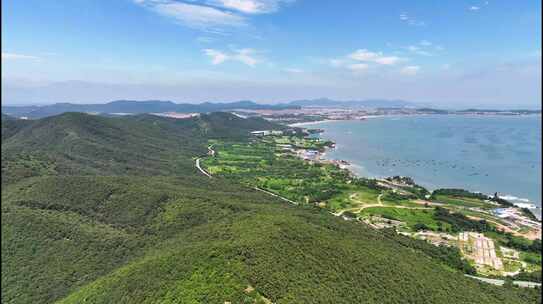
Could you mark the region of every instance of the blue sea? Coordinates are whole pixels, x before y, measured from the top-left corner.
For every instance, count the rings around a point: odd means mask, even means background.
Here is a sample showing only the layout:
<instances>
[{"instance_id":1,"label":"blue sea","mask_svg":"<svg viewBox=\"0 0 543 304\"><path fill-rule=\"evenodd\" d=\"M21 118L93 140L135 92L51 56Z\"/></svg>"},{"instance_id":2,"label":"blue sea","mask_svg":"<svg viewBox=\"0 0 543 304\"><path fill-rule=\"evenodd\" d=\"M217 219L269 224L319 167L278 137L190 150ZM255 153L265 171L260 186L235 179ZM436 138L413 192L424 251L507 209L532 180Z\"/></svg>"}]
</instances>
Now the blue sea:
<instances>
[{"instance_id":1,"label":"blue sea","mask_svg":"<svg viewBox=\"0 0 543 304\"><path fill-rule=\"evenodd\" d=\"M542 179L541 146L541 116L486 116L422 115L420 116L394 116L369 118L362 121L338 121L317 123L307 127L321 128L325 130L320 137L336 141L336 148L328 151L326 158L348 160L352 165L353 171L362 176L371 177L383 177L397 175L410 176L418 183L430 189L443 188L459 188L491 194L497 192L500 196L517 203L531 203L540 207L533 212L541 218L541 183Z\"/></svg>"}]
</instances>

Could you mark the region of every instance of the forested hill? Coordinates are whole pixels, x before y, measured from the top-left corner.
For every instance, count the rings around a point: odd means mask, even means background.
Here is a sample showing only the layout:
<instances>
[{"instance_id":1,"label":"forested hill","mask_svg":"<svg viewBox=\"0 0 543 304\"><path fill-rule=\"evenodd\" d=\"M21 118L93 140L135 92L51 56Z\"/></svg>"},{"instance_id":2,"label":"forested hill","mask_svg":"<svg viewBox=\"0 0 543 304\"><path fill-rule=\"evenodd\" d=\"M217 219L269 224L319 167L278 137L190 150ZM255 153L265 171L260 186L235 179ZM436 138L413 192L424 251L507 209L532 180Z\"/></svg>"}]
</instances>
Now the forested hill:
<instances>
[{"instance_id":1,"label":"forested hill","mask_svg":"<svg viewBox=\"0 0 543 304\"><path fill-rule=\"evenodd\" d=\"M497 287L473 281L405 242L399 242L396 236L371 229L363 224L345 221L315 207L294 206L225 179L204 177L194 169L194 158L207 152L207 139L218 137L244 139L251 130L281 127L259 119L246 120L227 113L213 113L195 118L178 120L147 115L118 118L108 118L76 113L68 113L30 122L2 118L2 303L348 303L532 303L537 300L536 290Z\"/></svg>"},{"instance_id":2,"label":"forested hill","mask_svg":"<svg viewBox=\"0 0 543 304\"><path fill-rule=\"evenodd\" d=\"M301 107L297 105L283 104L272 105L268 104L260 104L250 101L242 101L227 103L209 103L209 102L197 104L181 103L176 103L169 101L152 100L148 101L120 100L99 104L87 104L57 103L48 105L36 106L2 106L2 113L17 117L40 118L57 115L68 112L83 112L105 114L113 114L117 113L126 114L137 114L167 112L202 113L240 109L260 110L269 109L277 110L286 109L297 109Z\"/></svg>"},{"instance_id":3,"label":"forested hill","mask_svg":"<svg viewBox=\"0 0 543 304\"><path fill-rule=\"evenodd\" d=\"M177 119L148 115L110 118L79 113L66 113L33 121L24 120L2 119L2 184L26 177L44 174L138 174L160 174L165 175L195 173L193 157L207 153L207 138L246 138L250 131L261 129L280 129L285 128L260 118L243 119L228 113L217 112L187 119Z\"/></svg>"}]
</instances>

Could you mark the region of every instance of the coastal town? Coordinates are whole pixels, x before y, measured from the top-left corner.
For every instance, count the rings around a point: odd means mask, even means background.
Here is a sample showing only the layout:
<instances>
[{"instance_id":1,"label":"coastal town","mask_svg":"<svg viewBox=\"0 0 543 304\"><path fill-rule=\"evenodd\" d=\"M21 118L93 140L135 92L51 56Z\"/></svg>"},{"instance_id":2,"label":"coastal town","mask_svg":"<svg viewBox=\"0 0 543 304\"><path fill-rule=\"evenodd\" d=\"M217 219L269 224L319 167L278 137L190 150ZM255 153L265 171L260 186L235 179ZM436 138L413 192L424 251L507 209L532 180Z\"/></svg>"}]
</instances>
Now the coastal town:
<instances>
[{"instance_id":1,"label":"coastal town","mask_svg":"<svg viewBox=\"0 0 543 304\"><path fill-rule=\"evenodd\" d=\"M284 124L301 124L334 120L364 120L368 118L386 116L401 116L424 115L459 115L498 116L540 115L541 111L523 110L482 110L476 109L454 110L448 110L429 108L403 107L384 107L366 108L344 107L302 107L291 109L257 109L253 110L243 109L236 109L231 112L242 117L261 117L267 120Z\"/></svg>"},{"instance_id":2,"label":"coastal town","mask_svg":"<svg viewBox=\"0 0 543 304\"><path fill-rule=\"evenodd\" d=\"M541 111L531 110L480 110L476 109L454 110L447 110L430 108L410 107L376 107L372 108L340 107L287 107L275 109L246 109L242 108L229 110L229 112L241 118L256 117L260 117L269 121L289 125L293 125L327 121L348 120L364 120L370 118L386 116L438 115L501 116L541 115ZM157 112L149 113L154 115L179 119L199 116L201 112L182 112L169 111L165 112ZM117 112L108 114L117 116L132 115L129 113L123 113ZM101 113L89 112L89 114L97 115ZM28 117L22 115L21 119L27 119Z\"/></svg>"}]
</instances>

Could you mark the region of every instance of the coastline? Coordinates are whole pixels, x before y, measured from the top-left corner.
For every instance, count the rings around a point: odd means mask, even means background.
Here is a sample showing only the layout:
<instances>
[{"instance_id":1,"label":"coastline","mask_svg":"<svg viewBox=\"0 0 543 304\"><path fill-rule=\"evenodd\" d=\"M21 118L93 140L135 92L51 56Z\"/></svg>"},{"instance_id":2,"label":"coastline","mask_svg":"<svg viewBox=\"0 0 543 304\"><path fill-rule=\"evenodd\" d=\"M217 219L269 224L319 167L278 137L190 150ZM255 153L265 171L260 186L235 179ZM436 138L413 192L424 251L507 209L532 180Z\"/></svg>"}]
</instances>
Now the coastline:
<instances>
[{"instance_id":1,"label":"coastline","mask_svg":"<svg viewBox=\"0 0 543 304\"><path fill-rule=\"evenodd\" d=\"M528 209L541 223L542 219L541 213L543 209L531 201L529 204L521 202L516 202L516 199L511 199L512 196L509 194L501 194L503 195L498 195L501 199L505 199L512 204L517 208L522 209ZM387 177L365 176L357 172L353 167L362 165L354 163L351 161L347 161L340 159L326 158L326 152L321 154L321 159L327 161L334 161L345 162L348 164L343 166L343 168L349 171L352 176L358 178L363 178L374 179L379 181L383 181ZM492 197L492 194L480 192L481 191L473 191L467 190L475 193L481 193L487 195L488 197ZM440 186L435 189L427 188L425 185L424 187L431 191L441 188ZM327 148L326 151L330 150L336 148ZM533 206L533 208L528 207L528 205ZM411 178L413 177L407 176L402 176ZM392 176L387 176L388 177Z\"/></svg>"},{"instance_id":2,"label":"coastline","mask_svg":"<svg viewBox=\"0 0 543 304\"><path fill-rule=\"evenodd\" d=\"M343 165L343 168L349 171L352 176L360 178L366 178L380 180L390 176L364 175L358 172L354 167L363 167L363 164L358 163L351 161L329 157L328 151L337 149L337 144L335 139L329 139L334 143L334 147L326 147L325 151L319 156L319 160L330 161L339 161L344 162L348 165ZM542 210L543 208L532 201L526 202L525 199L520 198L508 193L503 193L497 192L499 197L508 201L517 208L522 209L528 209L541 223L542 219ZM313 125L321 123L343 121L359 121L357 120L323 120L323 121L303 123L297 125ZM480 191L465 189L471 192L482 193L492 198L493 194ZM442 187L435 185L429 188L423 185L426 188L431 191ZM378 116L370 116L373 117L384 117L384 115L380 115ZM529 205L535 207L530 209ZM413 177L407 176L414 179L416 181Z\"/></svg>"},{"instance_id":3,"label":"coastline","mask_svg":"<svg viewBox=\"0 0 543 304\"><path fill-rule=\"evenodd\" d=\"M362 119L328 119L315 121L303 122L288 124L286 126L293 127L300 127L318 124L323 123L333 122L348 121L361 121L365 119L377 118L390 117L412 117L423 116L421 117L430 116L445 116L449 115L454 116L477 117L521 117L519 118L525 117L542 116L542 113L526 114L509 115L501 114L482 114L468 113L464 114L454 113L443 114L425 113L417 113L415 114L398 114L376 115L371 115L361 116Z\"/></svg>"},{"instance_id":4,"label":"coastline","mask_svg":"<svg viewBox=\"0 0 543 304\"><path fill-rule=\"evenodd\" d=\"M343 121L341 120L320 120L318 121L304 122L289 124L286 126L293 127L300 127L317 124L321 123L332 122Z\"/></svg>"},{"instance_id":5,"label":"coastline","mask_svg":"<svg viewBox=\"0 0 543 304\"><path fill-rule=\"evenodd\" d=\"M389 117L393 117L406 116L404 115L368 115L366 116L361 116L361 119L332 119L322 120L316 121L304 122L289 124L286 126L293 127L301 127L309 125L332 122L351 121L362 121L366 119L376 118ZM426 114L421 114L424 115Z\"/></svg>"}]
</instances>

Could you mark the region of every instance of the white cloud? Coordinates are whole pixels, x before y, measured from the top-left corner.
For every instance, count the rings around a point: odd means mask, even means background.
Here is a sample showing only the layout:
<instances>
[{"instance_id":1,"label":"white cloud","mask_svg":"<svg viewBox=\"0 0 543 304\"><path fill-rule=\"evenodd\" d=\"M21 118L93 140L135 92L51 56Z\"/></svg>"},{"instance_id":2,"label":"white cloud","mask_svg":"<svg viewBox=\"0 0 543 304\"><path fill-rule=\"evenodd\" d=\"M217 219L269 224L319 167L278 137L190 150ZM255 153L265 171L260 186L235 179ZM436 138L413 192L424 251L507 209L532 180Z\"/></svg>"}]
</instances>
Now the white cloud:
<instances>
[{"instance_id":1,"label":"white cloud","mask_svg":"<svg viewBox=\"0 0 543 304\"><path fill-rule=\"evenodd\" d=\"M417 74L420 70L420 66L404 66L400 71L401 74L412 76Z\"/></svg>"},{"instance_id":2,"label":"white cloud","mask_svg":"<svg viewBox=\"0 0 543 304\"><path fill-rule=\"evenodd\" d=\"M397 63L402 60L401 58L394 56L389 56L387 57L380 57L375 59L374 61L379 64L388 65L393 65Z\"/></svg>"},{"instance_id":3,"label":"white cloud","mask_svg":"<svg viewBox=\"0 0 543 304\"><path fill-rule=\"evenodd\" d=\"M377 53L371 52L365 49L360 49L356 51L349 55L350 58L359 61L371 61L378 57L380 55Z\"/></svg>"},{"instance_id":4,"label":"white cloud","mask_svg":"<svg viewBox=\"0 0 543 304\"><path fill-rule=\"evenodd\" d=\"M372 52L365 49L359 49L347 56L350 58L357 61L368 62L372 62L384 65L391 65L395 64L401 60L401 58L394 56L385 56L380 52Z\"/></svg>"},{"instance_id":5,"label":"white cloud","mask_svg":"<svg viewBox=\"0 0 543 304\"><path fill-rule=\"evenodd\" d=\"M351 64L347 66L347 68L353 71L354 71L358 72L367 70L369 67L369 65L364 63L354 63L356 64Z\"/></svg>"},{"instance_id":6,"label":"white cloud","mask_svg":"<svg viewBox=\"0 0 543 304\"><path fill-rule=\"evenodd\" d=\"M282 3L289 3L296 0L187 0L183 1L169 0L133 0L134 3L166 17L172 18L182 25L189 27L214 33L223 33L233 29L242 27L248 25L247 15L258 14L272 13L278 10Z\"/></svg>"},{"instance_id":7,"label":"white cloud","mask_svg":"<svg viewBox=\"0 0 543 304\"><path fill-rule=\"evenodd\" d=\"M480 7L476 6L471 6L467 9L471 11L476 11L480 10Z\"/></svg>"},{"instance_id":8,"label":"white cloud","mask_svg":"<svg viewBox=\"0 0 543 304\"><path fill-rule=\"evenodd\" d=\"M23 59L34 60L38 60L39 58L35 56L21 54L11 53L6 53L2 52L1 55L1 59L4 60L12 60Z\"/></svg>"},{"instance_id":9,"label":"white cloud","mask_svg":"<svg viewBox=\"0 0 543 304\"><path fill-rule=\"evenodd\" d=\"M434 45L432 42L426 40L422 40L415 45L412 45L404 47L404 49L408 50L408 51L418 55L427 56L433 56L435 55L431 52L434 51L439 51L443 50L443 47Z\"/></svg>"},{"instance_id":10,"label":"white cloud","mask_svg":"<svg viewBox=\"0 0 543 304\"><path fill-rule=\"evenodd\" d=\"M249 48L234 50L233 52L227 53L223 51L212 49L203 49L204 54L211 58L211 62L214 66L230 60L237 61L243 63L252 67L261 61L261 60L256 57L256 51Z\"/></svg>"},{"instance_id":11,"label":"white cloud","mask_svg":"<svg viewBox=\"0 0 543 304\"><path fill-rule=\"evenodd\" d=\"M254 56L255 51L252 49L242 49L237 51L237 53L233 58L247 65L252 66L256 65L259 62Z\"/></svg>"},{"instance_id":12,"label":"white cloud","mask_svg":"<svg viewBox=\"0 0 543 304\"><path fill-rule=\"evenodd\" d=\"M192 28L201 29L219 29L225 27L239 27L247 24L245 18L234 13L207 6L186 3L169 0L135 0L136 3L145 7L161 15L172 18L184 25Z\"/></svg>"},{"instance_id":13,"label":"white cloud","mask_svg":"<svg viewBox=\"0 0 543 304\"><path fill-rule=\"evenodd\" d=\"M416 46L407 46L406 49L411 52L418 55L427 56L433 56L433 54Z\"/></svg>"},{"instance_id":14,"label":"white cloud","mask_svg":"<svg viewBox=\"0 0 543 304\"><path fill-rule=\"evenodd\" d=\"M222 63L228 59L228 56L224 53L220 51L212 49L204 49L204 53L212 59L212 64L216 65Z\"/></svg>"},{"instance_id":15,"label":"white cloud","mask_svg":"<svg viewBox=\"0 0 543 304\"><path fill-rule=\"evenodd\" d=\"M278 10L282 2L292 2L288 0L209 0L207 3L225 8L239 11L243 13L250 14L261 14L270 13L274 12Z\"/></svg>"},{"instance_id":16,"label":"white cloud","mask_svg":"<svg viewBox=\"0 0 543 304\"><path fill-rule=\"evenodd\" d=\"M425 22L417 20L417 19L410 16L406 13L401 13L399 17L399 19L409 25L414 26L422 26L426 25Z\"/></svg>"}]
</instances>

